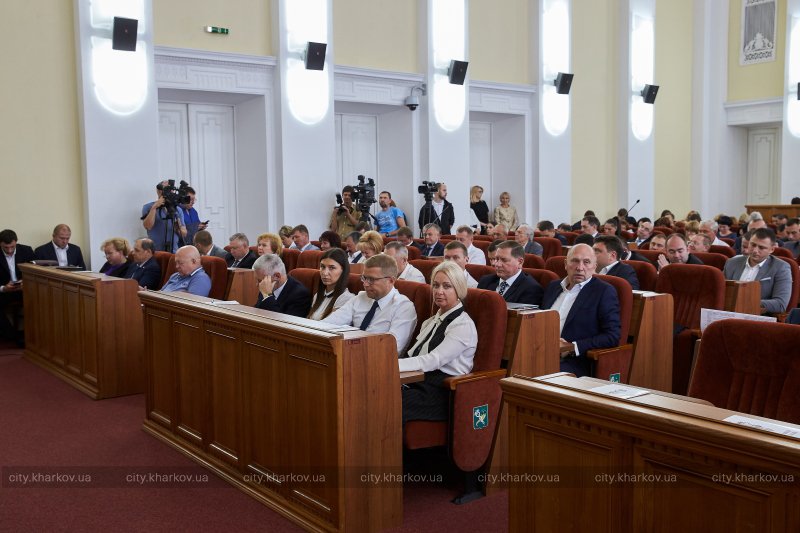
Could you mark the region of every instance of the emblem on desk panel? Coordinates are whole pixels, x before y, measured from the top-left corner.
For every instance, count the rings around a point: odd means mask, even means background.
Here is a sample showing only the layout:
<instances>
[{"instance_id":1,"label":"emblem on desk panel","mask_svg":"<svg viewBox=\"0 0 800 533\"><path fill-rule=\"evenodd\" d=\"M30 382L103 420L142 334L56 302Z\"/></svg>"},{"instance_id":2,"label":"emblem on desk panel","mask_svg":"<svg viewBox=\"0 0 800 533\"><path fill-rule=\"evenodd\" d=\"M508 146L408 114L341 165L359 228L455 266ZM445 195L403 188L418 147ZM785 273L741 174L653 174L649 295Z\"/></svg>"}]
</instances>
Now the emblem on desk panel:
<instances>
[{"instance_id":1,"label":"emblem on desk panel","mask_svg":"<svg viewBox=\"0 0 800 533\"><path fill-rule=\"evenodd\" d=\"M488 425L489 421L488 412L488 403L483 405L474 407L473 410L473 429L477 430L481 429L485 429Z\"/></svg>"},{"instance_id":2,"label":"emblem on desk panel","mask_svg":"<svg viewBox=\"0 0 800 533\"><path fill-rule=\"evenodd\" d=\"M609 381L613 383L620 383L620 373L614 373L609 376Z\"/></svg>"}]
</instances>

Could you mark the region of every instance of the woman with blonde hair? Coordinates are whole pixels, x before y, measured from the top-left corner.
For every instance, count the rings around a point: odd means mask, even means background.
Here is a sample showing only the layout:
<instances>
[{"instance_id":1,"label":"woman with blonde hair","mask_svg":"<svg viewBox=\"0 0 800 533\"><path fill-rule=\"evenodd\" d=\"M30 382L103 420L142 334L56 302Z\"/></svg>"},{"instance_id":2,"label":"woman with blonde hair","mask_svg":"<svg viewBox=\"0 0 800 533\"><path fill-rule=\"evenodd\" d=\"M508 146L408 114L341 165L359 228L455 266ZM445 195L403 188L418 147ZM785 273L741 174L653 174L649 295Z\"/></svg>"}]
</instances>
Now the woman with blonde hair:
<instances>
[{"instance_id":1,"label":"woman with blonde hair","mask_svg":"<svg viewBox=\"0 0 800 533\"><path fill-rule=\"evenodd\" d=\"M516 229L519 225L519 221L516 208L510 205L510 194L504 191L499 197L501 205L496 207L494 211L494 225L503 225L509 231L516 231Z\"/></svg>"},{"instance_id":2,"label":"woman with blonde hair","mask_svg":"<svg viewBox=\"0 0 800 533\"><path fill-rule=\"evenodd\" d=\"M279 230L278 234L281 241L284 247L287 248L291 247L293 243L292 237L292 233L293 227L288 225L283 225Z\"/></svg>"},{"instance_id":3,"label":"woman with blonde hair","mask_svg":"<svg viewBox=\"0 0 800 533\"><path fill-rule=\"evenodd\" d=\"M357 262L362 263L374 255L380 254L383 250L383 237L376 231L371 230L365 232L358 241L357 248L362 254L361 259Z\"/></svg>"},{"instance_id":4,"label":"woman with blonde hair","mask_svg":"<svg viewBox=\"0 0 800 533\"><path fill-rule=\"evenodd\" d=\"M106 262L101 268L99 272L110 276L122 278L126 277L130 263L128 256L131 251L129 242L123 238L118 237L105 240L101 245L100 250L104 252L106 258Z\"/></svg>"},{"instance_id":5,"label":"woman with blonde hair","mask_svg":"<svg viewBox=\"0 0 800 533\"><path fill-rule=\"evenodd\" d=\"M476 185L471 187L470 192L471 224L475 229L479 228L481 234L486 236L489 223L489 209L485 201L481 199L482 195L484 191L482 187Z\"/></svg>"},{"instance_id":6,"label":"woman with blonde hair","mask_svg":"<svg viewBox=\"0 0 800 533\"><path fill-rule=\"evenodd\" d=\"M280 257L282 255L283 247L282 239L279 235L272 233L261 233L257 239L257 255L261 256L268 253L276 255Z\"/></svg>"},{"instance_id":7,"label":"woman with blonde hair","mask_svg":"<svg viewBox=\"0 0 800 533\"><path fill-rule=\"evenodd\" d=\"M431 281L432 292L436 313L423 323L415 344L408 350L408 357L399 360L399 371L421 371L425 373L424 381L411 384L402 390L403 422L414 420L447 420L449 407L449 390L441 385L447 377L467 374L471 372L478 339L475 324L466 312L462 303L466 298L468 290L463 270L454 261L444 261L433 270Z\"/></svg>"}]
</instances>

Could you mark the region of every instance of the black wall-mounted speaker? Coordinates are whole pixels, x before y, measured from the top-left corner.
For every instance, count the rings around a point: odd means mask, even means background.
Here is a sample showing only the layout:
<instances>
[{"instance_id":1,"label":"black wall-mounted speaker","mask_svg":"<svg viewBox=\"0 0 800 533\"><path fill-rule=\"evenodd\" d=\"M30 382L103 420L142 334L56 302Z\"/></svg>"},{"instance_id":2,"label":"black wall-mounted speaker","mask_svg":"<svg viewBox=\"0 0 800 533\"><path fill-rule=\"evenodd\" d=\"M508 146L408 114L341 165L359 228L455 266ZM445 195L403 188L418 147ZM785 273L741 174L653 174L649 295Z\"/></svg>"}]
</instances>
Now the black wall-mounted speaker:
<instances>
[{"instance_id":1,"label":"black wall-mounted speaker","mask_svg":"<svg viewBox=\"0 0 800 533\"><path fill-rule=\"evenodd\" d=\"M305 66L307 70L323 70L325 62L327 43L308 42L305 60Z\"/></svg>"},{"instance_id":2,"label":"black wall-mounted speaker","mask_svg":"<svg viewBox=\"0 0 800 533\"><path fill-rule=\"evenodd\" d=\"M654 85L645 85L641 93L645 103L649 104L653 104L655 102L658 91L660 86Z\"/></svg>"},{"instance_id":3,"label":"black wall-mounted speaker","mask_svg":"<svg viewBox=\"0 0 800 533\"><path fill-rule=\"evenodd\" d=\"M559 72L554 82L555 87L558 94L569 94L571 89L572 81L573 83L574 74L568 73Z\"/></svg>"},{"instance_id":4,"label":"black wall-mounted speaker","mask_svg":"<svg viewBox=\"0 0 800 533\"><path fill-rule=\"evenodd\" d=\"M462 85L464 84L467 72L468 62L465 61L451 60L450 65L448 72L449 83L453 84Z\"/></svg>"},{"instance_id":5,"label":"black wall-mounted speaker","mask_svg":"<svg viewBox=\"0 0 800 533\"><path fill-rule=\"evenodd\" d=\"M136 47L138 26L138 20L119 17L114 17L113 26L112 48L116 50L129 51L135 51Z\"/></svg>"}]
</instances>

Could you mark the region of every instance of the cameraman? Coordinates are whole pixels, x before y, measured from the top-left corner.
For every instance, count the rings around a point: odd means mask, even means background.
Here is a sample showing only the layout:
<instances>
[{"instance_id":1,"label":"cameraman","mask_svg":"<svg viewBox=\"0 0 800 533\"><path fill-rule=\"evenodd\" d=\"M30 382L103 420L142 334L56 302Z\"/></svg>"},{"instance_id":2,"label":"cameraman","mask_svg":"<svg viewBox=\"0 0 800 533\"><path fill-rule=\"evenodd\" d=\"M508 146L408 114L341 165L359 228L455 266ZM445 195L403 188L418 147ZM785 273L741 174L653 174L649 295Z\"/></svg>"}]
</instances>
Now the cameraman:
<instances>
[{"instance_id":1,"label":"cameraman","mask_svg":"<svg viewBox=\"0 0 800 533\"><path fill-rule=\"evenodd\" d=\"M330 223L330 230L336 232L341 238L343 242L348 235L354 231L359 221L359 213L358 208L353 202L352 195L354 191L353 186L345 186L342 191L342 204L334 207Z\"/></svg>"},{"instance_id":2,"label":"cameraman","mask_svg":"<svg viewBox=\"0 0 800 533\"><path fill-rule=\"evenodd\" d=\"M391 194L387 191L382 191L379 196L379 205L382 209L376 214L377 227L377 231L387 237L396 236L398 228L406 226L405 215L402 210L393 205Z\"/></svg>"},{"instance_id":3,"label":"cameraman","mask_svg":"<svg viewBox=\"0 0 800 533\"><path fill-rule=\"evenodd\" d=\"M196 191L191 187L185 187L186 195L189 201L180 205L185 225L187 229L187 234L184 240L186 244L192 244L194 241L194 236L198 231L207 229L207 223L201 222L198 213L194 207L196 199Z\"/></svg>"},{"instance_id":4,"label":"cameraman","mask_svg":"<svg viewBox=\"0 0 800 533\"><path fill-rule=\"evenodd\" d=\"M446 200L447 192L447 188L444 183L440 183L438 188L434 195L431 203L423 206L420 211L418 221L419 227L422 228L431 223L435 224L441 228L441 234L446 235L451 235L451 228L454 223L454 213L452 204Z\"/></svg>"},{"instance_id":5,"label":"cameraman","mask_svg":"<svg viewBox=\"0 0 800 533\"><path fill-rule=\"evenodd\" d=\"M175 206L175 218L171 217L165 204L162 189L170 184L166 180L156 185L157 195L157 201L148 203L143 206L141 219L150 239L154 244L154 249L158 251L166 251L174 253L179 248L179 238L185 238L187 234L182 211ZM175 225L176 219L178 224L176 229Z\"/></svg>"}]
</instances>

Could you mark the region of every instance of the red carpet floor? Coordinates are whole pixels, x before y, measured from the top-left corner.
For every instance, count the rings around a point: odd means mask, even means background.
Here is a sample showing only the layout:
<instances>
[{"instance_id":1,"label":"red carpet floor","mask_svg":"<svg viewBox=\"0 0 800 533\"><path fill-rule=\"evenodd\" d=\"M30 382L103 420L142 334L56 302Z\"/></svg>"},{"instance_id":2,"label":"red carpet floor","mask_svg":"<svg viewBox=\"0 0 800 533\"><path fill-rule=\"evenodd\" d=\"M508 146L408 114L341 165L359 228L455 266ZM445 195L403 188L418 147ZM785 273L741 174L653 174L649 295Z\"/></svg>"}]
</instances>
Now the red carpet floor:
<instances>
[{"instance_id":1,"label":"red carpet floor","mask_svg":"<svg viewBox=\"0 0 800 533\"><path fill-rule=\"evenodd\" d=\"M183 531L301 531L299 527L212 475L178 452L143 432L144 396L140 395L94 401L40 368L22 359L19 351L0 349L0 468L3 472L0 487L0 531ZM507 531L508 498L505 492L459 507L448 502L458 491L457 485L409 486L404 490L404 524L397 531ZM134 475L152 472L192 476L192 482L138 483ZM36 489L24 486L34 474L38 475ZM53 488L42 488L44 482L51 480ZM56 474L62 476L57 479L42 477Z\"/></svg>"}]
</instances>

